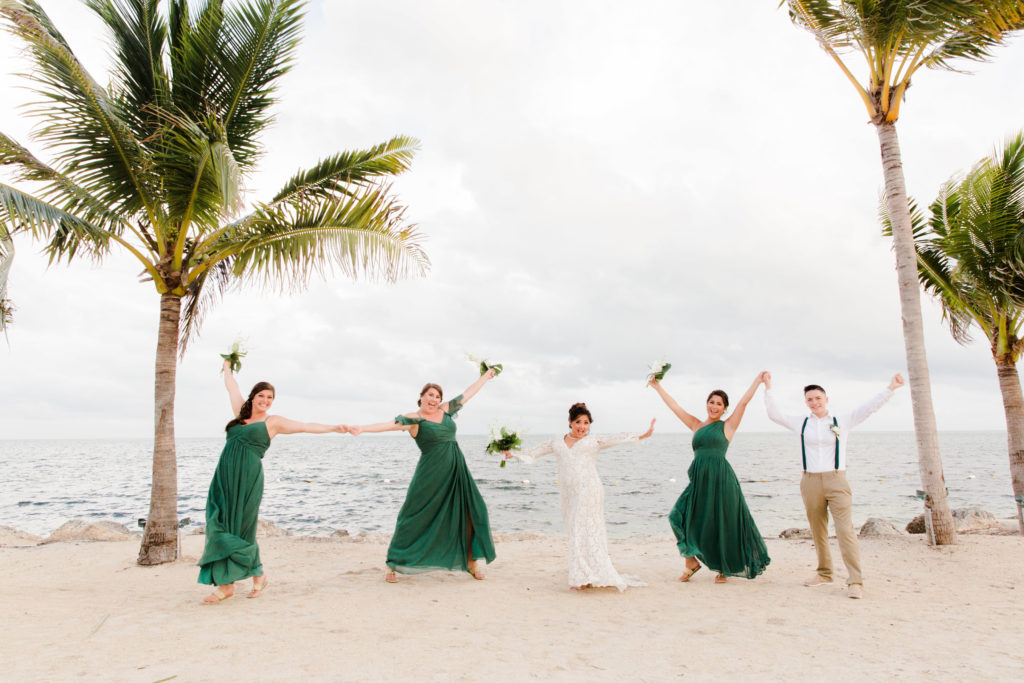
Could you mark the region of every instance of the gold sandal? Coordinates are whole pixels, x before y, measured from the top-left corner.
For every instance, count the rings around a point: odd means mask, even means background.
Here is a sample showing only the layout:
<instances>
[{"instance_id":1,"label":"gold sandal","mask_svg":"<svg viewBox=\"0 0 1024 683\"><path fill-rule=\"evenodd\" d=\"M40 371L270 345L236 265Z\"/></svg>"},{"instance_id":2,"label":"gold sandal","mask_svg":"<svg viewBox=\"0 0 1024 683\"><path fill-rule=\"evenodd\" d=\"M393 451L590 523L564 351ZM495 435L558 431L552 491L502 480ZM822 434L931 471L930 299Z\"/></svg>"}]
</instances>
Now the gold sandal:
<instances>
[{"instance_id":1,"label":"gold sandal","mask_svg":"<svg viewBox=\"0 0 1024 683\"><path fill-rule=\"evenodd\" d=\"M697 567L691 569L690 567L685 567L683 575L678 579L681 582L688 582L695 573L700 570L704 566L698 563Z\"/></svg>"},{"instance_id":2,"label":"gold sandal","mask_svg":"<svg viewBox=\"0 0 1024 683\"><path fill-rule=\"evenodd\" d=\"M473 563L473 564L468 566L467 571L474 579L479 580L485 580L485 575L479 567L478 561Z\"/></svg>"},{"instance_id":3,"label":"gold sandal","mask_svg":"<svg viewBox=\"0 0 1024 683\"><path fill-rule=\"evenodd\" d=\"M209 595L203 598L202 603L205 604L216 604L232 596L235 593L227 593L220 588L222 587L215 587L214 591Z\"/></svg>"},{"instance_id":4,"label":"gold sandal","mask_svg":"<svg viewBox=\"0 0 1024 683\"><path fill-rule=\"evenodd\" d=\"M253 588L251 592L247 595L247 598L256 598L260 596L263 590L267 587L269 580L264 576L263 581L258 583L257 579L262 577L254 577L253 582Z\"/></svg>"}]
</instances>

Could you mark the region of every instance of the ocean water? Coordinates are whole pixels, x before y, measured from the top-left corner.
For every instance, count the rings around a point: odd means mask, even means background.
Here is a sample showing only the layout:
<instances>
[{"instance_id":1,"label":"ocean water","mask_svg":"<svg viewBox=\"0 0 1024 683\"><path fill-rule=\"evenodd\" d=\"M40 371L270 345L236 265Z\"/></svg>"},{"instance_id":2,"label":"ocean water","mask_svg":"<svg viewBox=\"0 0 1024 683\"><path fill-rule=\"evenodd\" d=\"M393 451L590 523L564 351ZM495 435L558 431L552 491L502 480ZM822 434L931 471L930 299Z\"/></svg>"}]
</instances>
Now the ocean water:
<instances>
[{"instance_id":1,"label":"ocean water","mask_svg":"<svg viewBox=\"0 0 1024 683\"><path fill-rule=\"evenodd\" d=\"M419 455L413 440L403 434L372 436L280 436L275 439L264 460L266 487L260 515L296 533L318 535L344 529L350 533L391 532ZM113 519L134 528L147 515L151 476L151 441L141 440L0 440L0 524L44 536L70 518ZM671 534L666 515L687 483L686 470L691 460L690 434L657 434L642 445L627 445L603 451L598 462L606 493L606 520L611 538ZM562 533L556 463L550 456L529 467L515 461L500 469L498 457L485 454L486 435L466 435L458 438L488 507L494 532ZM885 517L903 525L923 509L915 491L921 487L912 432L858 432L850 439L848 476L854 493L854 521L858 526L869 517ZM806 526L799 490L800 458L798 438L789 433L740 433L733 440L728 457L741 482L749 507L763 535L774 536L787 527ZM1009 478L1006 438L1004 432L945 432L940 435L940 448L952 507L980 506L1002 519L1016 514ZM221 437L178 441L179 516L202 525L207 488L224 441ZM526 447L544 441L543 435L528 435Z\"/></svg>"}]
</instances>

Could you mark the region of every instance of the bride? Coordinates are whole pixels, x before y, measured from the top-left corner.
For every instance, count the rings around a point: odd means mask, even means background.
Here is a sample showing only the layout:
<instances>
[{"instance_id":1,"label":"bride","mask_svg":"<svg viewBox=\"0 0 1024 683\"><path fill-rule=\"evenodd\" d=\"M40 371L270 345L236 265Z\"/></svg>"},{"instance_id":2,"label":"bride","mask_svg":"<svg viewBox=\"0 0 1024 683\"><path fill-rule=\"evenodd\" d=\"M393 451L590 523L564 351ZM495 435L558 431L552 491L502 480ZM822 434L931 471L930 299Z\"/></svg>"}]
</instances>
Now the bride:
<instances>
[{"instance_id":1,"label":"bride","mask_svg":"<svg viewBox=\"0 0 1024 683\"><path fill-rule=\"evenodd\" d=\"M608 555L607 538L604 519L604 490L596 468L597 457L600 450L624 443L635 443L652 435L655 421L651 421L650 427L644 434L621 434L606 436L589 436L592 415L584 403L576 403L569 410L570 433L527 450L516 453L504 451L505 458L517 458L530 465L542 456L553 453L557 456L563 521L568 534L569 584L571 590L592 587L614 586L622 591L629 586L647 585L635 578L621 575L615 570Z\"/></svg>"}]
</instances>

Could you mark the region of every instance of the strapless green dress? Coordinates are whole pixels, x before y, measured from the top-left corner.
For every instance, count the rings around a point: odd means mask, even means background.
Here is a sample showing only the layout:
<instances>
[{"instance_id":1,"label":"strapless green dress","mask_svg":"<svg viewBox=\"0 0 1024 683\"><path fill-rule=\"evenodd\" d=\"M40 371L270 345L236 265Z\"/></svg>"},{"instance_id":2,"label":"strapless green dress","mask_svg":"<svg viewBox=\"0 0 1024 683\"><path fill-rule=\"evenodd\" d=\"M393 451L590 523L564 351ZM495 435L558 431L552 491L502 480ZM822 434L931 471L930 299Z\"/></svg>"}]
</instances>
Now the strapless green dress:
<instances>
[{"instance_id":1,"label":"strapless green dress","mask_svg":"<svg viewBox=\"0 0 1024 683\"><path fill-rule=\"evenodd\" d=\"M739 576L751 579L764 572L770 561L767 549L746 504L739 482L733 469L725 458L729 443L724 433L724 422L716 421L702 427L694 433L692 443L694 458L688 470L689 483L678 499L669 516L669 520L676 537L678 550L685 557L695 557L710 569L725 576Z\"/></svg>"},{"instance_id":2,"label":"strapless green dress","mask_svg":"<svg viewBox=\"0 0 1024 683\"><path fill-rule=\"evenodd\" d=\"M418 418L395 417L395 423L419 425L415 441L421 452L406 498L399 512L394 534L387 553L386 565L397 572L409 574L437 570L468 570L468 555L471 547L474 560L494 561L495 554L486 506L465 461L464 456L456 440L456 426L453 419L462 407L462 395L449 401L449 409L439 424Z\"/></svg>"},{"instance_id":3,"label":"strapless green dress","mask_svg":"<svg viewBox=\"0 0 1024 683\"><path fill-rule=\"evenodd\" d=\"M198 582L203 584L226 585L251 576L263 576L263 570L255 538L260 504L264 488L263 457L270 444L270 437L263 421L229 427L226 442L210 485L206 508L205 547L199 563L200 569Z\"/></svg>"}]
</instances>

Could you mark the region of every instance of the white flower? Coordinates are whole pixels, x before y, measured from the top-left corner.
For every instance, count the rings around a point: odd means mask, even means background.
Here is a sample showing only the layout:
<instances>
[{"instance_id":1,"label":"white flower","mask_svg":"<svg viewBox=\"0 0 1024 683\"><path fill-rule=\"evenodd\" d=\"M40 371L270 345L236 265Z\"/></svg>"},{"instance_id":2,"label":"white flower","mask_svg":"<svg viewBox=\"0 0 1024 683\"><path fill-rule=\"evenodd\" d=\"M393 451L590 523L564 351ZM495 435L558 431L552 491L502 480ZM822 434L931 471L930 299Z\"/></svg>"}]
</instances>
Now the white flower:
<instances>
[{"instance_id":1,"label":"white flower","mask_svg":"<svg viewBox=\"0 0 1024 683\"><path fill-rule=\"evenodd\" d=\"M830 430L838 440L839 436L840 438L840 429L838 425L836 424L832 424L829 428Z\"/></svg>"}]
</instances>

